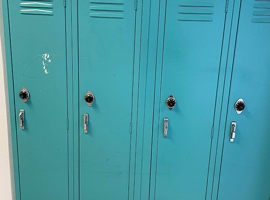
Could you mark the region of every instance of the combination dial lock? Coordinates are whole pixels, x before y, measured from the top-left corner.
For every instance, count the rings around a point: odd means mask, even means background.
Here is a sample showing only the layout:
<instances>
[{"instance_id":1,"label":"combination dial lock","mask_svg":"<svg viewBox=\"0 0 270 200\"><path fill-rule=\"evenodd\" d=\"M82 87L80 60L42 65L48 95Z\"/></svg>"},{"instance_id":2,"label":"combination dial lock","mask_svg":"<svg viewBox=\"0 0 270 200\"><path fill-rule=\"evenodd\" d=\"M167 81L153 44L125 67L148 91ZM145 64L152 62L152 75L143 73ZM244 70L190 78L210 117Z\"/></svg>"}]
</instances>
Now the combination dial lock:
<instances>
[{"instance_id":1,"label":"combination dial lock","mask_svg":"<svg viewBox=\"0 0 270 200\"><path fill-rule=\"evenodd\" d=\"M238 99L234 106L235 110L236 110L237 114L241 114L245 108L246 106L244 101L241 97L240 99Z\"/></svg>"},{"instance_id":2,"label":"combination dial lock","mask_svg":"<svg viewBox=\"0 0 270 200\"><path fill-rule=\"evenodd\" d=\"M30 94L26 88L24 86L19 93L19 97L21 98L23 102L27 102L28 98L29 100Z\"/></svg>"},{"instance_id":3,"label":"combination dial lock","mask_svg":"<svg viewBox=\"0 0 270 200\"><path fill-rule=\"evenodd\" d=\"M84 98L85 102L89 105L87 106L92 106L93 102L94 102L95 98L92 92L90 91L88 91L85 96Z\"/></svg>"},{"instance_id":4,"label":"combination dial lock","mask_svg":"<svg viewBox=\"0 0 270 200\"><path fill-rule=\"evenodd\" d=\"M173 95L171 95L167 98L166 103L167 107L171 110L176 106L176 100Z\"/></svg>"}]
</instances>

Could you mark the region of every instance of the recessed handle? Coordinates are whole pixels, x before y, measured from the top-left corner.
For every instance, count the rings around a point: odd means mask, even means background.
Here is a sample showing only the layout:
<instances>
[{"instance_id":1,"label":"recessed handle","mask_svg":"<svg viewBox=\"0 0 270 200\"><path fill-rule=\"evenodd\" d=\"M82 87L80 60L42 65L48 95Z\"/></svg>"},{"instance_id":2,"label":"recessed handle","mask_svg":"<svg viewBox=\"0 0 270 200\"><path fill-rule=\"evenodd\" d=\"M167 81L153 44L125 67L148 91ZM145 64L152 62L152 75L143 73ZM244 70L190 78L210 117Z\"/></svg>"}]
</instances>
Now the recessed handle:
<instances>
[{"instance_id":1,"label":"recessed handle","mask_svg":"<svg viewBox=\"0 0 270 200\"><path fill-rule=\"evenodd\" d=\"M88 133L88 115L86 112L84 115L84 133Z\"/></svg>"},{"instance_id":2,"label":"recessed handle","mask_svg":"<svg viewBox=\"0 0 270 200\"><path fill-rule=\"evenodd\" d=\"M19 124L22 130L24 130L25 126L25 122L23 121L25 121L24 110L20 110L19 117Z\"/></svg>"},{"instance_id":3,"label":"recessed handle","mask_svg":"<svg viewBox=\"0 0 270 200\"><path fill-rule=\"evenodd\" d=\"M165 139L167 136L168 131L168 127L169 119L168 118L164 118L164 131L163 135Z\"/></svg>"},{"instance_id":4,"label":"recessed handle","mask_svg":"<svg viewBox=\"0 0 270 200\"><path fill-rule=\"evenodd\" d=\"M230 142L234 142L235 137L236 133L235 135L236 129L236 122L231 122L231 129Z\"/></svg>"}]
</instances>

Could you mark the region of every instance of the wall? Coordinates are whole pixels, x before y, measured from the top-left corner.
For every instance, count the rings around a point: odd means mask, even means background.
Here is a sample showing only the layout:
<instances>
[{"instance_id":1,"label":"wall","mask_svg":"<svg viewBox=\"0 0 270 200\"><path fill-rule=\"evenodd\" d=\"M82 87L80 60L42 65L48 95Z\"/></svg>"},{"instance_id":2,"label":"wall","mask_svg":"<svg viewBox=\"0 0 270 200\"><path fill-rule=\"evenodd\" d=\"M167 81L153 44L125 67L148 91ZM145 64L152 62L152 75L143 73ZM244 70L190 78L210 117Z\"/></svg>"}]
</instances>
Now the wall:
<instances>
[{"instance_id":1,"label":"wall","mask_svg":"<svg viewBox=\"0 0 270 200\"><path fill-rule=\"evenodd\" d=\"M0 150L0 200L12 200L13 187L12 189L11 185L13 184L11 180L11 172L12 170L10 166L10 158L9 147L11 147L11 140L10 135L8 129L8 117L7 108L8 104L6 84L6 77L5 62L3 54L4 52L3 26L2 9L2 1L0 0L0 95Z\"/></svg>"}]
</instances>

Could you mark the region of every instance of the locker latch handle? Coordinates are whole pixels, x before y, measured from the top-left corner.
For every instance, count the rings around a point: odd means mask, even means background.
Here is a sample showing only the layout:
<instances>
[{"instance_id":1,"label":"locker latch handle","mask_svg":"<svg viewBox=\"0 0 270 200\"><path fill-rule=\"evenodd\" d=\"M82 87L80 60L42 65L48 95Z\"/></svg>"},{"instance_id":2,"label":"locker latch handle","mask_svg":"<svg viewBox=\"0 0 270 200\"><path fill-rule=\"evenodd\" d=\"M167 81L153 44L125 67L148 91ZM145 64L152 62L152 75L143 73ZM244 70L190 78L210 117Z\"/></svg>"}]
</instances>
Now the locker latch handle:
<instances>
[{"instance_id":1,"label":"locker latch handle","mask_svg":"<svg viewBox=\"0 0 270 200\"><path fill-rule=\"evenodd\" d=\"M19 117L19 124L22 130L24 130L25 127L25 123L24 120L25 122L24 118L25 118L24 114L24 110L20 110Z\"/></svg>"},{"instance_id":2,"label":"locker latch handle","mask_svg":"<svg viewBox=\"0 0 270 200\"><path fill-rule=\"evenodd\" d=\"M84 133L88 133L88 114L85 113L84 116Z\"/></svg>"},{"instance_id":3,"label":"locker latch handle","mask_svg":"<svg viewBox=\"0 0 270 200\"><path fill-rule=\"evenodd\" d=\"M168 118L164 118L164 131L163 135L165 139L167 136L168 131L168 127L169 119Z\"/></svg>"},{"instance_id":4,"label":"locker latch handle","mask_svg":"<svg viewBox=\"0 0 270 200\"><path fill-rule=\"evenodd\" d=\"M235 137L236 133L235 135L236 129L236 122L231 122L231 129L230 142L234 142Z\"/></svg>"}]
</instances>

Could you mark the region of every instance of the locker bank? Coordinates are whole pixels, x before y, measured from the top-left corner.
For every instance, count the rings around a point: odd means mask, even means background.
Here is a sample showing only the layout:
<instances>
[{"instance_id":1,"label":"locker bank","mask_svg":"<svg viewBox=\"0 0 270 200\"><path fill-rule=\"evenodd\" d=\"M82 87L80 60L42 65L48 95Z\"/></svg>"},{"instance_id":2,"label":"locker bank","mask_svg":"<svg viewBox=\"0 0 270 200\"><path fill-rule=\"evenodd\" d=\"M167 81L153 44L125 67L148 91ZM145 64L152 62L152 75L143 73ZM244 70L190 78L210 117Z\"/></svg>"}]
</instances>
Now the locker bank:
<instances>
[{"instance_id":1,"label":"locker bank","mask_svg":"<svg viewBox=\"0 0 270 200\"><path fill-rule=\"evenodd\" d=\"M270 196L270 39L270 0L34 0L2 0L10 112L16 200L198 200L269 200Z\"/></svg>"}]
</instances>

